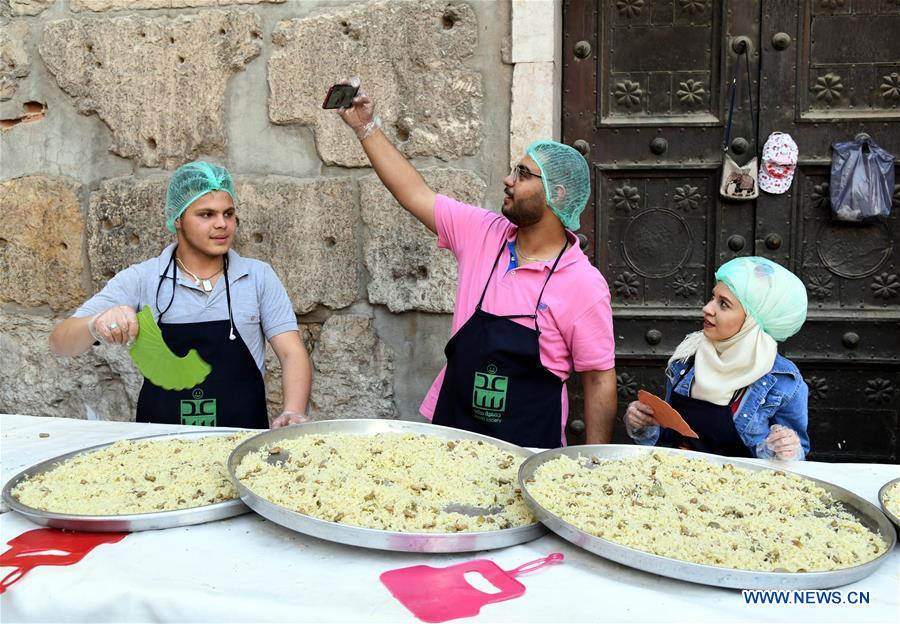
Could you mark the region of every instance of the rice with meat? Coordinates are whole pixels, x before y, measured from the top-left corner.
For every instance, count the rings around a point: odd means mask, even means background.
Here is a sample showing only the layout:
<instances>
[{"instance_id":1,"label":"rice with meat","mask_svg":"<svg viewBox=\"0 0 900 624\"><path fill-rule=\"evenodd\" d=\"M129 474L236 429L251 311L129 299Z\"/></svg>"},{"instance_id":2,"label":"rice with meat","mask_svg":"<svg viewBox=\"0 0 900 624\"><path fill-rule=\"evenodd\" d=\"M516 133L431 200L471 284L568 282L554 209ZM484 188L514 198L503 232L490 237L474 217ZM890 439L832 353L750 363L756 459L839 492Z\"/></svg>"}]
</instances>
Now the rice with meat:
<instances>
[{"instance_id":1,"label":"rice with meat","mask_svg":"<svg viewBox=\"0 0 900 624\"><path fill-rule=\"evenodd\" d=\"M207 505L237 498L238 494L231 481L227 468L227 457L237 445L252 434L242 433L162 440L121 441L105 448L78 455L64 461L49 471L27 477L12 490L12 495L23 504L33 508L57 513L87 515L122 515L176 510Z\"/></svg>"},{"instance_id":2,"label":"rice with meat","mask_svg":"<svg viewBox=\"0 0 900 624\"><path fill-rule=\"evenodd\" d=\"M524 458L511 454L483 441L446 439L428 435L381 433L371 436L344 434L309 435L282 441L246 455L235 470L236 477L256 494L278 505L324 520L367 528L404 532L455 532L488 531L527 525L536 522L524 501L516 482L518 467ZM445 509L449 505L463 505L467 513ZM286 460L269 461L270 454L281 457L287 452ZM475 516L473 508L495 512Z\"/></svg>"},{"instance_id":3,"label":"rice with meat","mask_svg":"<svg viewBox=\"0 0 900 624\"><path fill-rule=\"evenodd\" d=\"M884 491L881 502L889 512L897 518L900 518L900 480Z\"/></svg>"},{"instance_id":4,"label":"rice with meat","mask_svg":"<svg viewBox=\"0 0 900 624\"><path fill-rule=\"evenodd\" d=\"M877 557L887 549L883 538L865 527L825 490L811 481L776 470L754 472L671 453L654 452L622 460L608 460L560 457L540 465L526 486L529 494L547 510L589 534L643 551L694 563L757 571L803 572L826 571L859 565Z\"/></svg>"}]
</instances>

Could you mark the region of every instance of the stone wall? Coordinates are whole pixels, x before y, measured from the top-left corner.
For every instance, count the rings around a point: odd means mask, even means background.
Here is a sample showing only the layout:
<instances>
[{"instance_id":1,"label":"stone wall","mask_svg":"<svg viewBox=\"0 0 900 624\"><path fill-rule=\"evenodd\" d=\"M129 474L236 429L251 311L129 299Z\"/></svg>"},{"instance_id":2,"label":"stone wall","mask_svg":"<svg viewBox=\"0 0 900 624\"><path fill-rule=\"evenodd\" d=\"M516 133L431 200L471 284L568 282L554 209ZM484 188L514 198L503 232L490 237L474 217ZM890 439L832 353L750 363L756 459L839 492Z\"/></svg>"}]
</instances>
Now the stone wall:
<instances>
[{"instance_id":1,"label":"stone wall","mask_svg":"<svg viewBox=\"0 0 900 624\"><path fill-rule=\"evenodd\" d=\"M510 160L511 55L512 5L507 1L121 0L0 0L0 413L131 420L141 379L123 348L101 347L75 359L60 359L49 354L48 332L122 267L157 254L171 238L161 222L165 185L172 168L201 157L226 165L236 177L240 221L237 251L269 262L282 279L293 302L315 368L311 407L314 418L418 418L417 406L442 363L456 276L453 257L436 248L434 237L396 204L374 175L351 132L330 112L319 108L328 84L339 78L358 74L378 103L388 134L437 190L497 210ZM269 352L267 379L271 415L278 414L281 391L277 359ZM516 137L536 130L532 113Z\"/></svg>"}]
</instances>

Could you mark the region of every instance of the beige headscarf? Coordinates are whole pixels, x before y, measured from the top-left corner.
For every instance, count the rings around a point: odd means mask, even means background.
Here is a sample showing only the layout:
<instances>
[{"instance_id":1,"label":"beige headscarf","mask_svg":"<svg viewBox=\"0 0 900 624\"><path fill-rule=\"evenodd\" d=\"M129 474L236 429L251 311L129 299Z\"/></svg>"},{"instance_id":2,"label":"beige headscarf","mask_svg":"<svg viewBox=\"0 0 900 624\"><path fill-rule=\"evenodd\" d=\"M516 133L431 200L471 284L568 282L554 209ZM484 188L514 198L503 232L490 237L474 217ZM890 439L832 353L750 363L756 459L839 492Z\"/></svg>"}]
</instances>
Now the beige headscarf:
<instances>
[{"instance_id":1,"label":"beige headscarf","mask_svg":"<svg viewBox=\"0 0 900 624\"><path fill-rule=\"evenodd\" d=\"M691 397L718 405L727 405L737 390L748 386L770 371L774 363L777 352L777 342L759 327L751 315L747 314L744 324L734 336L722 341L712 341L701 331L688 334L668 362L681 361L693 356L695 372L691 393Z\"/></svg>"}]
</instances>

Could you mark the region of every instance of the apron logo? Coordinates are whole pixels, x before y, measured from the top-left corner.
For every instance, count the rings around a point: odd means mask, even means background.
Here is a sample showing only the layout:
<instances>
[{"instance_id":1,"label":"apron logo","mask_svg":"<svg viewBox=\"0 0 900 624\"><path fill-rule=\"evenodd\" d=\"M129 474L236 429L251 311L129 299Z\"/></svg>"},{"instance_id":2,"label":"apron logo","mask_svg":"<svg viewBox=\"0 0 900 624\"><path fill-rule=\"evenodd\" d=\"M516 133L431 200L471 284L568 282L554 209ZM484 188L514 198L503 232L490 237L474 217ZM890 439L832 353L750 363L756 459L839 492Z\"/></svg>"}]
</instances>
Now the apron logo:
<instances>
[{"instance_id":1,"label":"apron logo","mask_svg":"<svg viewBox=\"0 0 900 624\"><path fill-rule=\"evenodd\" d=\"M192 392L193 399L184 399L180 401L180 416L182 425L199 426L216 426L216 418L217 412L216 399L204 398L204 394L203 390L199 388L195 388Z\"/></svg>"},{"instance_id":2,"label":"apron logo","mask_svg":"<svg viewBox=\"0 0 900 624\"><path fill-rule=\"evenodd\" d=\"M508 382L508 376L496 375L498 368L492 364L487 367L486 372L475 372L472 407L474 417L486 422L497 423L501 421L506 405Z\"/></svg>"}]
</instances>

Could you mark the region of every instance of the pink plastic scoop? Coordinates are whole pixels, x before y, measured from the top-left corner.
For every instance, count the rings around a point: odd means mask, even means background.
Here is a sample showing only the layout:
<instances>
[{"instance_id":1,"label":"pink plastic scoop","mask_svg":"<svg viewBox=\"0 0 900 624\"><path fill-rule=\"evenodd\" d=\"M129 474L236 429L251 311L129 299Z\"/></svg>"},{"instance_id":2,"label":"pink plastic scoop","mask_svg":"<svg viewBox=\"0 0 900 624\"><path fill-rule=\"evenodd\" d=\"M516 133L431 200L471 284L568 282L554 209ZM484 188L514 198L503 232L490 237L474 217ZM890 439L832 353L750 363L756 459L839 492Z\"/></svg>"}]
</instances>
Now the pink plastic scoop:
<instances>
[{"instance_id":1,"label":"pink plastic scoop","mask_svg":"<svg viewBox=\"0 0 900 624\"><path fill-rule=\"evenodd\" d=\"M485 604L508 600L521 596L527 588L512 577L528 573L550 564L563 561L563 553L554 553L549 556L526 563L512 570L505 571L492 561L481 559L442 568L420 565L388 571L380 576L381 581L399 601L419 619L426 622L440 622L477 615ZM466 580L465 575L471 572L479 573L500 591L496 593L486 593L474 587Z\"/></svg>"}]
</instances>

